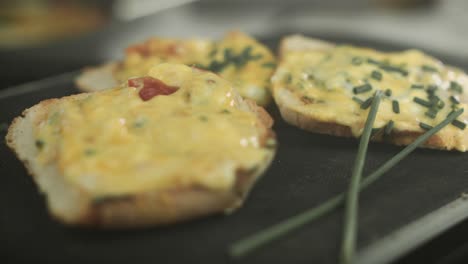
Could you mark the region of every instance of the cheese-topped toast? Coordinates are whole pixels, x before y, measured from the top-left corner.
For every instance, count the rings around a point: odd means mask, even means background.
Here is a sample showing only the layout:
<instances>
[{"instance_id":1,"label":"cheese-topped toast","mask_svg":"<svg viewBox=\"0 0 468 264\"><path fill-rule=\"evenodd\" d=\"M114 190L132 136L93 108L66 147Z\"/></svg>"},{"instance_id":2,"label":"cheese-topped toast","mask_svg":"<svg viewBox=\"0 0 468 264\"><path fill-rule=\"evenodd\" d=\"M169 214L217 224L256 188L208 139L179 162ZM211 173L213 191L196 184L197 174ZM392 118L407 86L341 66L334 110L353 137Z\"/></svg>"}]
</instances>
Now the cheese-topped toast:
<instances>
[{"instance_id":1,"label":"cheese-topped toast","mask_svg":"<svg viewBox=\"0 0 468 264\"><path fill-rule=\"evenodd\" d=\"M272 80L272 91L274 99L279 107L282 116L287 122L309 131L340 136L357 137L361 135L372 97L378 89L386 93L380 105L374 126L375 130L373 140L382 140L399 145L407 145L426 130L445 119L453 109L466 108L468 97L464 90L468 88L468 76L459 69L446 65L432 57L416 50L409 50L398 52L380 52L372 49L356 47L348 45L337 45L327 42L296 35L283 38L280 47L280 62ZM468 114L466 110L458 119L425 142L425 147L449 150L466 151L468 146L468 132L465 128Z\"/></svg>"},{"instance_id":2,"label":"cheese-topped toast","mask_svg":"<svg viewBox=\"0 0 468 264\"><path fill-rule=\"evenodd\" d=\"M76 80L77 86L84 91L96 91L114 87L119 83L124 82L129 78L146 74L149 69L156 64L164 62L180 63L208 70L217 73L224 78L232 82L236 88L243 97L255 100L260 105L267 105L271 98L269 91L269 81L275 67L275 59L269 49L254 39L245 34L238 31L228 32L223 39L216 41L205 39L183 39L151 38L144 42L127 47L123 61L106 64L100 67L87 69Z\"/></svg>"},{"instance_id":3,"label":"cheese-topped toast","mask_svg":"<svg viewBox=\"0 0 468 264\"><path fill-rule=\"evenodd\" d=\"M99 92L74 95L58 99L45 100L27 110L13 121L6 136L7 144L24 163L46 198L51 214L66 224L108 227L130 227L172 223L217 212L233 210L240 206L253 184L269 165L275 152L275 138L271 128L273 121L263 108L257 106L254 102L242 99L230 83L213 73L182 65L165 63L153 67L146 76L132 79L120 87Z\"/></svg>"}]
</instances>

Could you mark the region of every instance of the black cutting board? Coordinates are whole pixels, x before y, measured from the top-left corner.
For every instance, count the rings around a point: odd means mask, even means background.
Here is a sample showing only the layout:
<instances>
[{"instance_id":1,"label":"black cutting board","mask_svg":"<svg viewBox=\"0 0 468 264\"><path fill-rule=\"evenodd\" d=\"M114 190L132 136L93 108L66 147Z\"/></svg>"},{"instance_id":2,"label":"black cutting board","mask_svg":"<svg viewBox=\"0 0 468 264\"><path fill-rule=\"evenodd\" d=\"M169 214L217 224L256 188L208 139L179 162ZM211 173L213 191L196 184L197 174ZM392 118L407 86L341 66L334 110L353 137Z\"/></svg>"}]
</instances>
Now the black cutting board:
<instances>
[{"instance_id":1,"label":"black cutting board","mask_svg":"<svg viewBox=\"0 0 468 264\"><path fill-rule=\"evenodd\" d=\"M46 210L44 198L38 192L32 180L22 165L7 148L4 142L0 143L0 251L3 263L35 262L44 263L206 263L336 263L339 250L343 212L342 208L259 250L244 259L233 261L226 256L226 246L235 241L320 203L328 198L345 190L358 144L357 140L308 133L283 122L275 105L268 108L275 120L275 129L279 142L278 153L272 165L255 187L243 208L229 216L219 215L172 226L122 231L107 231L71 228L65 227L51 219ZM381 179L362 193L360 200L358 258L358 263L388 263L455 224L468 217L468 203L461 194L468 190L468 154L419 149L399 164ZM0 126L2 139L5 134L5 125L27 108L44 99L78 93L73 83L75 72L0 91ZM366 166L366 174L377 167L402 148L386 144L371 143ZM332 41L364 45L387 50L399 50L407 48L369 41L321 36ZM276 49L281 34L263 38L265 43ZM462 65L454 59L442 58L444 62L468 69L468 65Z\"/></svg>"}]
</instances>

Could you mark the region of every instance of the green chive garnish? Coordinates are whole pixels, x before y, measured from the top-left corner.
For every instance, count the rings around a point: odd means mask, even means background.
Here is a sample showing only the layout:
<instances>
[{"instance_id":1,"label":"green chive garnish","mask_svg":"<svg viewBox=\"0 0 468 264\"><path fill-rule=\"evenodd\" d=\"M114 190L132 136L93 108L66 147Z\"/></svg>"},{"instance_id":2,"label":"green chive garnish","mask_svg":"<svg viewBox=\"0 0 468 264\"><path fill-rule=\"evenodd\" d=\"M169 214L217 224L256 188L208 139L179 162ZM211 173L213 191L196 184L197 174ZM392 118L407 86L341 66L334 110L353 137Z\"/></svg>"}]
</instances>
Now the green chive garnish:
<instances>
[{"instance_id":1,"label":"green chive garnish","mask_svg":"<svg viewBox=\"0 0 468 264\"><path fill-rule=\"evenodd\" d=\"M199 115L199 120L204 122L208 121L208 117L207 117L203 115L201 115L200 117Z\"/></svg>"},{"instance_id":2,"label":"green chive garnish","mask_svg":"<svg viewBox=\"0 0 468 264\"><path fill-rule=\"evenodd\" d=\"M368 83L358 86L354 87L353 89L353 93L356 94L364 93L369 91L372 90L372 86L369 84Z\"/></svg>"},{"instance_id":3,"label":"green chive garnish","mask_svg":"<svg viewBox=\"0 0 468 264\"><path fill-rule=\"evenodd\" d=\"M371 76L372 78L379 81L382 80L382 73L378 71L374 71L376 70L372 71Z\"/></svg>"},{"instance_id":4,"label":"green chive garnish","mask_svg":"<svg viewBox=\"0 0 468 264\"><path fill-rule=\"evenodd\" d=\"M35 142L35 144L36 148L40 150L44 147L45 143L43 140L39 139L38 138Z\"/></svg>"},{"instance_id":5,"label":"green chive garnish","mask_svg":"<svg viewBox=\"0 0 468 264\"><path fill-rule=\"evenodd\" d=\"M423 85L417 84L412 84L411 87L411 89L422 89L425 87Z\"/></svg>"},{"instance_id":6,"label":"green chive garnish","mask_svg":"<svg viewBox=\"0 0 468 264\"><path fill-rule=\"evenodd\" d=\"M362 58L358 57L353 57L351 63L354 65L361 65L363 61Z\"/></svg>"},{"instance_id":7,"label":"green chive garnish","mask_svg":"<svg viewBox=\"0 0 468 264\"><path fill-rule=\"evenodd\" d=\"M361 105L365 102L359 98L355 96L354 97L353 95L352 100L356 102L360 105Z\"/></svg>"},{"instance_id":8,"label":"green chive garnish","mask_svg":"<svg viewBox=\"0 0 468 264\"><path fill-rule=\"evenodd\" d=\"M425 114L427 116L433 119L435 118L438 112L438 111L432 108L428 110Z\"/></svg>"},{"instance_id":9,"label":"green chive garnish","mask_svg":"<svg viewBox=\"0 0 468 264\"><path fill-rule=\"evenodd\" d=\"M275 68L276 66L276 64L272 62L266 62L268 63L264 63L263 62L262 67L267 68Z\"/></svg>"},{"instance_id":10,"label":"green chive garnish","mask_svg":"<svg viewBox=\"0 0 468 264\"><path fill-rule=\"evenodd\" d=\"M363 168L365 162L368 145L372 129L377 113L381 98L381 92L377 91L372 101L372 105L368 115L360 141L353 169L348 191L345 207L345 213L342 246L341 257L342 263L350 263L354 256L355 252L355 248L357 224L358 207L359 187L361 181Z\"/></svg>"},{"instance_id":11,"label":"green chive garnish","mask_svg":"<svg viewBox=\"0 0 468 264\"><path fill-rule=\"evenodd\" d=\"M367 61L368 63L376 65L380 65L383 64L379 61L375 60L371 58L368 58Z\"/></svg>"},{"instance_id":12,"label":"green chive garnish","mask_svg":"<svg viewBox=\"0 0 468 264\"><path fill-rule=\"evenodd\" d=\"M372 103L374 97L372 97L374 96L370 97L363 102L360 107L362 109L366 109L370 107Z\"/></svg>"},{"instance_id":13,"label":"green chive garnish","mask_svg":"<svg viewBox=\"0 0 468 264\"><path fill-rule=\"evenodd\" d=\"M383 64L385 65L380 65L379 68L388 72L395 72L400 74L404 76L407 76L408 74L409 73L405 70L399 67L389 65Z\"/></svg>"},{"instance_id":14,"label":"green chive garnish","mask_svg":"<svg viewBox=\"0 0 468 264\"><path fill-rule=\"evenodd\" d=\"M291 232L321 217L339 207L343 202L345 198L345 193L341 193L328 200L320 205L307 210L281 222L265 229L255 234L234 243L228 248L228 252L231 257L242 257L246 255L250 252ZM420 136L372 173L363 179L359 187L361 191L366 188L380 178L387 172L417 148L428 140L428 139L450 123L463 113L463 109L459 109L448 116L443 121Z\"/></svg>"},{"instance_id":15,"label":"green chive garnish","mask_svg":"<svg viewBox=\"0 0 468 264\"><path fill-rule=\"evenodd\" d=\"M392 108L394 113L399 114L400 112L399 102L396 100L392 100Z\"/></svg>"},{"instance_id":16,"label":"green chive garnish","mask_svg":"<svg viewBox=\"0 0 468 264\"><path fill-rule=\"evenodd\" d=\"M96 154L96 150L94 149L86 149L84 152L85 155L88 156L94 156L92 155Z\"/></svg>"},{"instance_id":17,"label":"green chive garnish","mask_svg":"<svg viewBox=\"0 0 468 264\"><path fill-rule=\"evenodd\" d=\"M434 94L435 92L438 88L438 86L436 85L429 85L426 91L427 91L428 94Z\"/></svg>"},{"instance_id":18,"label":"green chive garnish","mask_svg":"<svg viewBox=\"0 0 468 264\"><path fill-rule=\"evenodd\" d=\"M429 72L436 72L438 71L437 68L427 65L422 65L421 69L424 71Z\"/></svg>"},{"instance_id":19,"label":"green chive garnish","mask_svg":"<svg viewBox=\"0 0 468 264\"><path fill-rule=\"evenodd\" d=\"M454 95L450 96L450 101L454 104L459 104L459 100L454 96L452 96Z\"/></svg>"},{"instance_id":20,"label":"green chive garnish","mask_svg":"<svg viewBox=\"0 0 468 264\"><path fill-rule=\"evenodd\" d=\"M392 90L388 89L385 90L385 95L389 97L392 95Z\"/></svg>"},{"instance_id":21,"label":"green chive garnish","mask_svg":"<svg viewBox=\"0 0 468 264\"><path fill-rule=\"evenodd\" d=\"M425 100L418 97L414 97L413 101L421 105L426 107L430 107L432 106L431 102Z\"/></svg>"},{"instance_id":22,"label":"green chive garnish","mask_svg":"<svg viewBox=\"0 0 468 264\"><path fill-rule=\"evenodd\" d=\"M463 87L458 83L454 81L451 81L450 84L450 88L448 89L455 91L453 92L462 93L463 91Z\"/></svg>"},{"instance_id":23,"label":"green chive garnish","mask_svg":"<svg viewBox=\"0 0 468 264\"><path fill-rule=\"evenodd\" d=\"M392 120L390 120L385 127L384 132L385 135L390 135L390 134L393 129L394 125L394 121Z\"/></svg>"},{"instance_id":24,"label":"green chive garnish","mask_svg":"<svg viewBox=\"0 0 468 264\"><path fill-rule=\"evenodd\" d=\"M429 130L433 128L433 127L425 123L421 122L420 121L419 125L421 128L425 130Z\"/></svg>"},{"instance_id":25,"label":"green chive garnish","mask_svg":"<svg viewBox=\"0 0 468 264\"><path fill-rule=\"evenodd\" d=\"M452 125L453 125L457 127L462 130L464 130L466 126L466 123L463 122L458 120L454 120L452 121Z\"/></svg>"}]
</instances>

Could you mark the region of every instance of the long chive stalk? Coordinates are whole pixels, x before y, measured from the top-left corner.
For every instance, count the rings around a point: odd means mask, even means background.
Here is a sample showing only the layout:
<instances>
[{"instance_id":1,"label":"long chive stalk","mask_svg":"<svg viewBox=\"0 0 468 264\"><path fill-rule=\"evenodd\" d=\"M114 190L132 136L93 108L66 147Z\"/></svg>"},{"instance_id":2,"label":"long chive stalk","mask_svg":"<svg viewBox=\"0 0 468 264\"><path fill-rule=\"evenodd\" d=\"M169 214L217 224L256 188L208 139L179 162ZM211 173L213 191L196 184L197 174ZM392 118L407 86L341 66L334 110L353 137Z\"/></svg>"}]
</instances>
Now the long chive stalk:
<instances>
[{"instance_id":1,"label":"long chive stalk","mask_svg":"<svg viewBox=\"0 0 468 264\"><path fill-rule=\"evenodd\" d=\"M345 201L345 194L341 193L313 208L307 210L299 214L289 218L277 224L263 230L246 238L233 243L228 249L228 254L232 257L239 258L247 255L254 250L259 248L319 218L339 207ZM373 183L407 156L418 147L428 140L428 139L450 123L463 113L463 109L460 109L447 116L447 118L437 125L427 131L389 160L368 176L363 179L359 187L361 191Z\"/></svg>"},{"instance_id":2,"label":"long chive stalk","mask_svg":"<svg viewBox=\"0 0 468 264\"><path fill-rule=\"evenodd\" d=\"M380 102L381 96L381 92L377 91L372 102L371 108L369 112L359 144L358 150L352 172L350 183L348 189L345 207L345 213L343 234L341 258L341 262L344 264L350 263L354 257L355 252L358 212L359 187L362 177L362 173L367 153L368 145Z\"/></svg>"}]
</instances>

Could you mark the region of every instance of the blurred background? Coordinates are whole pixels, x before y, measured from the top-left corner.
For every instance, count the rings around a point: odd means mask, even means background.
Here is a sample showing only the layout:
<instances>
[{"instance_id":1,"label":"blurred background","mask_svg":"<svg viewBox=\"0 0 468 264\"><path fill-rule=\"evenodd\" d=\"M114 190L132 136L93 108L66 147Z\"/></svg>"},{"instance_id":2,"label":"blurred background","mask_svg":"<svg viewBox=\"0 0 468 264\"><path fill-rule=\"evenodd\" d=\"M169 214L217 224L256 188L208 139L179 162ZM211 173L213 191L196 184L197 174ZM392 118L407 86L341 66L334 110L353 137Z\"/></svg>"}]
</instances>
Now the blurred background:
<instances>
[{"instance_id":1,"label":"blurred background","mask_svg":"<svg viewBox=\"0 0 468 264\"><path fill-rule=\"evenodd\" d=\"M141 0L137 1L125 0L89 0L85 1L69 0L0 0L0 90L16 85L61 74L122 57L124 48L130 44L143 40L153 35L176 37L204 36L218 38L227 30L236 28L260 38L287 33L302 33L318 37L366 39L397 46L419 48L446 59L468 65L468 0L290 0L286 1L276 0ZM398 263L468 263L468 221L465 222L401 259Z\"/></svg>"},{"instance_id":2,"label":"blurred background","mask_svg":"<svg viewBox=\"0 0 468 264\"><path fill-rule=\"evenodd\" d=\"M310 0L236 0L141 0L137 1L125 0L82 0L0 0L0 76L2 80L0 89L37 79L79 69L86 65L95 64L122 56L122 51L128 44L140 41L152 35L175 36L196 36L219 37L228 29L237 28L259 37L286 32L300 32L322 36L341 36L370 39L425 49L447 57L468 60L468 16L465 15L468 10L468 1L464 0Z\"/></svg>"}]
</instances>

